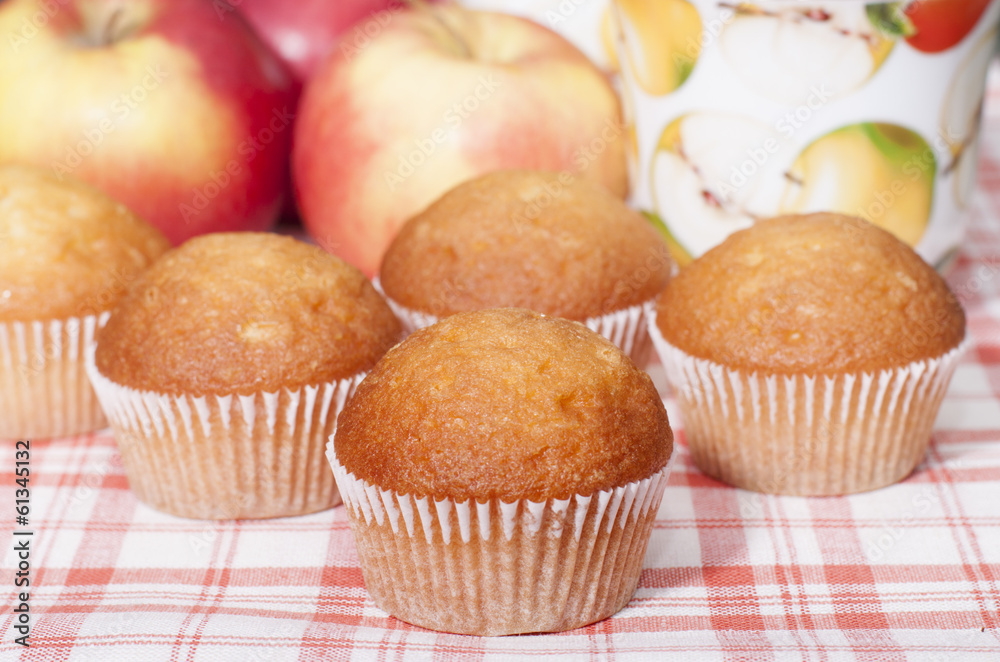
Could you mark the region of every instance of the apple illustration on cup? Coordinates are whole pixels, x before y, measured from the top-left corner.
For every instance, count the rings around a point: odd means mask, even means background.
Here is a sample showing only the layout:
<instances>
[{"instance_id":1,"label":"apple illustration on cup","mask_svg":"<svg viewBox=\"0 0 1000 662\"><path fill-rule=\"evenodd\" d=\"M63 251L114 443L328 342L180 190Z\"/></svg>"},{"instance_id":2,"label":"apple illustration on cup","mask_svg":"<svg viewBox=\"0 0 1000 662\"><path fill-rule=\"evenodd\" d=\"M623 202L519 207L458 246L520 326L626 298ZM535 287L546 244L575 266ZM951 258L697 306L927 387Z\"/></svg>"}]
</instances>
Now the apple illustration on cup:
<instances>
[{"instance_id":1,"label":"apple illustration on cup","mask_svg":"<svg viewBox=\"0 0 1000 662\"><path fill-rule=\"evenodd\" d=\"M735 114L701 111L682 115L664 127L650 170L655 212L649 216L657 223L678 263L684 265L725 239L730 233L748 227L761 218L783 214L833 211L866 218L913 246L920 241L929 223L938 168L936 155L924 138L908 128L888 123L865 122L844 126L823 135L799 150L769 126L754 118Z\"/></svg>"},{"instance_id":2,"label":"apple illustration on cup","mask_svg":"<svg viewBox=\"0 0 1000 662\"><path fill-rule=\"evenodd\" d=\"M200 0L63 0L57 2L6 0L0 8L0 126L0 162L26 162L92 183L158 227L174 244L200 233L234 230L263 230L273 225L282 201L294 112L291 79L286 70L235 11L220 16L211 2Z\"/></svg>"},{"instance_id":3,"label":"apple illustration on cup","mask_svg":"<svg viewBox=\"0 0 1000 662\"><path fill-rule=\"evenodd\" d=\"M722 241L731 233L748 227L760 218L775 215L786 186L784 169L791 146L775 129L753 118L737 114L705 111L683 114L669 123L661 134L651 166L650 178L657 220L675 259L683 266Z\"/></svg>"},{"instance_id":4,"label":"apple illustration on cup","mask_svg":"<svg viewBox=\"0 0 1000 662\"><path fill-rule=\"evenodd\" d=\"M887 35L904 38L909 45L923 53L938 53L952 48L964 39L975 28L991 0L910 0L905 2L875 3L866 6L872 23Z\"/></svg>"},{"instance_id":5,"label":"apple illustration on cup","mask_svg":"<svg viewBox=\"0 0 1000 662\"><path fill-rule=\"evenodd\" d=\"M857 2L828 2L812 4L792 3L721 3L734 15L719 37L721 49L730 67L748 87L768 98L791 105L798 105L818 89L822 89L827 97L838 97L860 87L879 69L896 43L873 25L864 5Z\"/></svg>"},{"instance_id":6,"label":"apple illustration on cup","mask_svg":"<svg viewBox=\"0 0 1000 662\"><path fill-rule=\"evenodd\" d=\"M303 223L321 245L371 275L377 270L384 252L402 223L457 184L486 172L510 168L562 171L600 183L619 197L627 195L626 134L617 97L607 77L569 41L537 23L511 15L470 10L458 5L422 5L398 11L362 49L335 50L305 87L294 137L293 178Z\"/></svg>"},{"instance_id":7,"label":"apple illustration on cup","mask_svg":"<svg viewBox=\"0 0 1000 662\"><path fill-rule=\"evenodd\" d=\"M833 211L862 217L894 234L909 245L917 246L929 223L938 168L935 152L922 136L908 128L890 123L862 122L841 127L815 140L800 153L786 175L789 184L780 209L781 213L807 213L819 211Z\"/></svg>"}]
</instances>

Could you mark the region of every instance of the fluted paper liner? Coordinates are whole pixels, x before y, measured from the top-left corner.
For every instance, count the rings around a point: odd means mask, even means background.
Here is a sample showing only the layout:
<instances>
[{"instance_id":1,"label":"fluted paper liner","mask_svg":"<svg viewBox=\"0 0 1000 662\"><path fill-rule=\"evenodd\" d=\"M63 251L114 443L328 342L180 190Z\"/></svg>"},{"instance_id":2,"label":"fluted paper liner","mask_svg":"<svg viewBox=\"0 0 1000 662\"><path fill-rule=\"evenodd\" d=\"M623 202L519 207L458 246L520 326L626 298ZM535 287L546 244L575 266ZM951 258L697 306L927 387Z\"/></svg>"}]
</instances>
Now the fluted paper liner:
<instances>
[{"instance_id":1,"label":"fluted paper liner","mask_svg":"<svg viewBox=\"0 0 1000 662\"><path fill-rule=\"evenodd\" d=\"M0 322L0 438L48 438L80 434L107 427L107 421L86 375L85 364L86 349L93 345L96 330L105 324L110 314L106 312L99 315L42 321L19 322Z\"/></svg>"},{"instance_id":2,"label":"fluted paper liner","mask_svg":"<svg viewBox=\"0 0 1000 662\"><path fill-rule=\"evenodd\" d=\"M582 323L588 328L608 339L622 350L638 367L645 367L651 354L652 347L647 329L649 317L653 314L655 299L603 315L589 318ZM439 320L437 316L411 309L397 302L387 295L381 287L378 277L372 280L373 285L385 299L401 323L407 336L417 330L434 324Z\"/></svg>"},{"instance_id":3,"label":"fluted paper liner","mask_svg":"<svg viewBox=\"0 0 1000 662\"><path fill-rule=\"evenodd\" d=\"M671 463L643 480L592 494L538 502L523 499L509 504L495 498L487 502L443 500L400 494L358 479L337 461L332 436L326 452L348 513L368 591L383 610L406 622L437 630L464 634L497 635L568 630L603 619L622 609L635 592L652 527L666 484Z\"/></svg>"},{"instance_id":4,"label":"fluted paper liner","mask_svg":"<svg viewBox=\"0 0 1000 662\"><path fill-rule=\"evenodd\" d=\"M735 486L764 493L809 496L850 494L875 489L898 482L910 473L924 457L938 410L958 361L967 346L967 341L938 358L916 361L900 368L868 373L829 375L780 375L738 371L713 362L688 355L665 340L657 327L655 313L649 320L650 334L677 398L691 455L698 467L707 474Z\"/></svg>"},{"instance_id":5,"label":"fluted paper liner","mask_svg":"<svg viewBox=\"0 0 1000 662\"><path fill-rule=\"evenodd\" d=\"M261 518L300 515L332 507L341 501L324 454L325 444L346 401L363 378L364 374L330 383L249 395L176 396L132 389L109 380L97 370L91 350L87 364L88 373L112 426L129 482L138 499L157 509L178 516L205 519Z\"/></svg>"}]
</instances>

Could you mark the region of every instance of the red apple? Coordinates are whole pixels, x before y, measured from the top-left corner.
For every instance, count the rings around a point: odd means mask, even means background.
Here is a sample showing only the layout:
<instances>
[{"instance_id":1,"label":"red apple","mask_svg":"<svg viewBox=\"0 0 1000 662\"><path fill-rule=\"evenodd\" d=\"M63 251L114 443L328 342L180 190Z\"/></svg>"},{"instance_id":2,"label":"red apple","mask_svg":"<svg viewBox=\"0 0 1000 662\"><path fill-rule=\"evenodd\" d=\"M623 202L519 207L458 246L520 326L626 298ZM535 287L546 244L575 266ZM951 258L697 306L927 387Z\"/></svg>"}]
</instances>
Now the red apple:
<instances>
[{"instance_id":1,"label":"red apple","mask_svg":"<svg viewBox=\"0 0 1000 662\"><path fill-rule=\"evenodd\" d=\"M48 167L60 175L72 175L100 187L161 229L174 244L202 232L268 228L276 218L285 184L294 107L291 76L236 12L219 12L213 3L202 0L7 0L0 9L0 133L0 162L20 161Z\"/></svg>"},{"instance_id":2,"label":"red apple","mask_svg":"<svg viewBox=\"0 0 1000 662\"><path fill-rule=\"evenodd\" d=\"M225 0L240 11L262 39L284 63L295 79L295 95L297 99L306 80L313 75L328 54L334 49L338 39L343 33L357 32L363 35L365 30L378 30L380 22L387 20L390 10L401 8L403 0L356 0L342 1L320 0ZM287 194L281 216L286 219L295 218L297 214L289 178L286 188Z\"/></svg>"},{"instance_id":3,"label":"red apple","mask_svg":"<svg viewBox=\"0 0 1000 662\"><path fill-rule=\"evenodd\" d=\"M261 37L283 60L300 84L309 78L317 70L324 59L334 49L338 36L356 25L363 30L366 19L377 23L385 10L402 5L402 0L353 0L347 1L315 0L230 0L230 4L237 6Z\"/></svg>"},{"instance_id":4,"label":"red apple","mask_svg":"<svg viewBox=\"0 0 1000 662\"><path fill-rule=\"evenodd\" d=\"M368 40L344 39L305 88L293 148L293 179L304 224L322 245L371 275L376 271L385 250L404 221L457 184L486 172L508 168L528 168L576 172L623 197L628 192L623 129L617 97L608 80L581 52L559 35L529 20L503 14L472 11L456 5L425 5L398 11Z\"/></svg>"}]
</instances>

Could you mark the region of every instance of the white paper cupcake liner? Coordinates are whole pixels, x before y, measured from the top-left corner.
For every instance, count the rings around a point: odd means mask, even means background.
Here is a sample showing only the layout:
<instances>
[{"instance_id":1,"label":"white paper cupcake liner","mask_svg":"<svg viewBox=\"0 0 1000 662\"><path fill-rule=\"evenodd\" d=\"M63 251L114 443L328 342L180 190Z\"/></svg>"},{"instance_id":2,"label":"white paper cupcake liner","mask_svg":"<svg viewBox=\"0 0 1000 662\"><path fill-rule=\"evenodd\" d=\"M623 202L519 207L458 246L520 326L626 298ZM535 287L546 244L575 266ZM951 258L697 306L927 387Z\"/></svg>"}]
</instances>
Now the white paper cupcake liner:
<instances>
[{"instance_id":1,"label":"white paper cupcake liner","mask_svg":"<svg viewBox=\"0 0 1000 662\"><path fill-rule=\"evenodd\" d=\"M913 362L904 367L870 373L835 375L775 375L743 372L688 355L665 340L656 325L655 313L650 319L650 334L677 399L690 451L697 466L708 475L738 487L766 493L808 496L847 494L871 490L898 482L912 471L923 458L931 436L932 427L949 382L968 341L937 358Z\"/></svg>"},{"instance_id":2,"label":"white paper cupcake liner","mask_svg":"<svg viewBox=\"0 0 1000 662\"><path fill-rule=\"evenodd\" d=\"M107 421L86 375L85 364L85 351L94 344L94 333L106 323L111 313L46 321L18 322L0 322L0 438L48 438L80 434L107 427Z\"/></svg>"},{"instance_id":3,"label":"white paper cupcake liner","mask_svg":"<svg viewBox=\"0 0 1000 662\"><path fill-rule=\"evenodd\" d=\"M653 314L655 299L600 316L589 318L583 322L588 328L608 339L622 350L640 368L645 367L649 360L652 349L648 331L648 318ZM372 282L377 291L383 296L403 326L406 335L425 327L433 325L440 319L436 316L411 309L397 302L387 295L381 287L378 276Z\"/></svg>"},{"instance_id":4,"label":"white paper cupcake liner","mask_svg":"<svg viewBox=\"0 0 1000 662\"><path fill-rule=\"evenodd\" d=\"M643 480L592 494L538 502L523 499L509 504L495 498L487 502L443 500L399 494L358 479L337 461L332 436L326 452L348 513L368 591L381 608L401 620L424 627L454 633L488 635L562 631L604 619L623 608L635 592L651 530L666 485L671 463Z\"/></svg>"},{"instance_id":5,"label":"white paper cupcake liner","mask_svg":"<svg viewBox=\"0 0 1000 662\"><path fill-rule=\"evenodd\" d=\"M334 506L341 501L324 455L326 440L333 431L338 414L365 375L298 389L248 395L176 396L132 389L109 380L97 370L92 349L87 358L88 373L113 429L131 487L139 499L157 509L177 516L204 519L265 518L306 514Z\"/></svg>"}]
</instances>

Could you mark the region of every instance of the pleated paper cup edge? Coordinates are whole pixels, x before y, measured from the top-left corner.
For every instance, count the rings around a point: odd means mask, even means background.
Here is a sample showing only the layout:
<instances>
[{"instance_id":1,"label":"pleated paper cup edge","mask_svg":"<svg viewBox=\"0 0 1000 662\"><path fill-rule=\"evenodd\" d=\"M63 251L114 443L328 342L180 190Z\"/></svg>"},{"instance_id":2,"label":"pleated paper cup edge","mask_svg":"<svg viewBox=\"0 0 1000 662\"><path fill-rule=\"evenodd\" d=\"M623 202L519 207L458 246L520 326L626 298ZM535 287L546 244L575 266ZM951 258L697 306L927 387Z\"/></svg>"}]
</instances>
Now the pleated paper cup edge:
<instances>
[{"instance_id":1,"label":"pleated paper cup edge","mask_svg":"<svg viewBox=\"0 0 1000 662\"><path fill-rule=\"evenodd\" d=\"M110 309L89 315L47 319L0 321L0 349L9 361L9 368L0 360L0 371L11 370L10 383L17 382L19 373L32 372L43 372L57 361L67 368L60 379L67 385L70 380L68 372L74 365L86 378L86 352L93 347L96 332L105 325L110 316ZM107 420L88 379L84 378L82 388L92 389L89 394L80 393L77 399L90 406L88 411L77 411L75 424L46 435L29 434L24 436L68 436L90 432L107 426ZM48 350L30 355L19 355L17 337L38 339L44 345L55 337L58 341L53 350L54 356L50 356ZM51 428L52 408L56 398L54 394L44 393L51 398L38 411L34 428ZM35 365L36 358L41 364ZM74 357L73 352L80 352ZM64 392L62 396L70 395Z\"/></svg>"},{"instance_id":2,"label":"pleated paper cup edge","mask_svg":"<svg viewBox=\"0 0 1000 662\"><path fill-rule=\"evenodd\" d=\"M637 363L644 363L648 355L648 343L645 347L643 342L648 331L648 320L654 310L655 298L602 315L589 317L581 322L591 330L610 341ZM402 324L407 335L436 323L441 319L437 316L418 311L403 305L385 293L379 280L376 276L371 283L384 298Z\"/></svg>"},{"instance_id":3,"label":"pleated paper cup edge","mask_svg":"<svg viewBox=\"0 0 1000 662\"><path fill-rule=\"evenodd\" d=\"M872 384L876 384L875 401L880 402L892 383L910 384L909 390L901 385L896 394L908 390L906 402L896 401L897 405L919 402L917 391L923 384L923 400L939 391L942 398L958 363L973 342L967 332L960 343L940 356L917 360L900 367L857 373L809 374L805 373L789 375L732 369L713 361L692 356L668 342L657 327L655 311L649 320L649 333L666 373L668 381L679 401L684 429L696 429L689 407L709 411L711 406L693 402L688 393L711 390L711 393L702 393L700 397L722 401L730 398L720 396L716 376L729 386L741 381L749 382L762 381L765 385L757 394L761 404L756 410L780 411L790 409L791 403L780 404L770 398L777 396L767 386L776 385L778 380L814 385L821 380L828 380L830 388L852 386L858 381L861 393L869 393ZM757 420L754 412L745 412L734 402L729 405L740 423L752 424ZM711 375L711 379L703 380L712 388L704 389L689 382L686 375L691 371L700 375ZM891 410L887 416L877 416L869 426L875 429L890 423L894 417ZM849 492L874 490L881 485L877 485ZM782 494L786 492L761 490L766 493ZM689 433L689 446L696 437ZM818 416L811 422L814 426L819 424ZM699 455L698 449L694 447L692 455ZM728 445L738 445L734 440Z\"/></svg>"},{"instance_id":4,"label":"pleated paper cup edge","mask_svg":"<svg viewBox=\"0 0 1000 662\"><path fill-rule=\"evenodd\" d=\"M675 450L664 466L642 479L587 495L575 494L565 499L552 498L539 502L523 499L507 502L495 497L482 504L472 497L462 502L449 498L438 500L431 497L417 497L382 488L359 478L338 461L334 447L335 429L327 445L326 453L345 506L361 521L368 525L374 523L380 526L387 520L395 533L405 532L411 537L422 532L427 542L432 545L433 528L427 516L436 524L446 544L456 538L467 544L474 534L487 541L490 534L484 535L481 517L495 508L502 514L501 525L509 541L521 518L531 534L537 533L547 511L560 517L567 512L571 501L576 501L577 513L581 507L585 515L595 498L602 508L615 507L615 519L606 525L610 528L615 524L624 527L628 520L645 516L652 509L654 517L676 457ZM573 522L573 535L578 541L582 535L583 517ZM449 518L454 510L459 521L459 530L453 532ZM627 519L619 521L621 515L620 504L628 499ZM476 507L478 526L472 527L472 510Z\"/></svg>"},{"instance_id":5,"label":"pleated paper cup edge","mask_svg":"<svg viewBox=\"0 0 1000 662\"><path fill-rule=\"evenodd\" d=\"M223 421L222 437L230 439L235 407L242 409L247 429L253 429L259 416L268 416L269 433L274 434L282 420L279 414L284 412L286 425L297 419L299 407L309 399L308 391L313 390L311 410L314 414L318 411L324 426L331 416L334 424L343 408L367 373L361 372L343 379L303 386L296 389L283 388L274 392L261 391L245 396L235 394L195 396L188 394L174 395L139 389L116 383L99 372L95 361L96 347L91 347L87 354L87 374L110 421L116 440L132 438L138 443L158 439L170 444L180 443L182 428L189 441L198 436L210 436L217 428L210 422L213 413L219 414ZM303 440L312 433L311 422L309 428L297 430L296 439ZM175 406L180 411L188 411L189 420L178 421L174 413ZM289 398L296 406L281 407L281 397ZM240 399L253 408L250 421ZM335 492L330 507L340 504L340 494ZM261 413L256 405L262 399L266 405ZM155 410L161 417L155 422L150 410ZM180 477L170 477L171 483L178 483ZM327 406L325 413L319 408ZM143 467L143 473L150 467Z\"/></svg>"}]
</instances>

